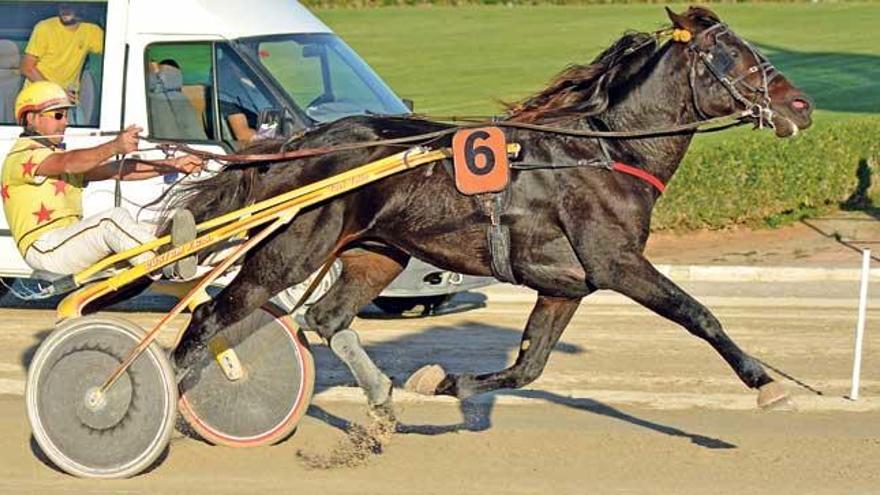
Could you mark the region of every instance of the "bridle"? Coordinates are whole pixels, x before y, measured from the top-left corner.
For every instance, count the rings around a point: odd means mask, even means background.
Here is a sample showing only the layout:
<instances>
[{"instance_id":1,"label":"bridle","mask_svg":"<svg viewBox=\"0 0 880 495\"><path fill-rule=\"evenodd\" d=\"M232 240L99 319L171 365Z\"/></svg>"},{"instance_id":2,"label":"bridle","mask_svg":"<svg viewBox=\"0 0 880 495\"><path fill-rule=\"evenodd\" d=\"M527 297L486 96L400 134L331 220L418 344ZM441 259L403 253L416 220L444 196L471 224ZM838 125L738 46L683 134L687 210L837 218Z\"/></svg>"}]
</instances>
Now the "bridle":
<instances>
[{"instance_id":1,"label":"bridle","mask_svg":"<svg viewBox=\"0 0 880 495\"><path fill-rule=\"evenodd\" d=\"M700 102L699 92L696 83L696 60L701 61L718 82L729 92L733 99L742 105L756 121L759 128L774 127L773 120L774 112L771 108L771 100L769 86L772 80L780 74L776 67L749 44L733 33L726 24L719 22L703 31L688 44L687 50L694 55L689 76L689 82L692 92L695 109L701 118L709 118ZM756 65L752 65L742 74L737 74L732 71L736 64L730 44L724 40L728 37L738 41L747 48L754 58ZM700 46L699 40L710 36L714 34L714 41L711 48L705 49ZM761 81L757 87L746 81L750 75L760 74ZM743 90L752 95L752 99L746 96Z\"/></svg>"}]
</instances>

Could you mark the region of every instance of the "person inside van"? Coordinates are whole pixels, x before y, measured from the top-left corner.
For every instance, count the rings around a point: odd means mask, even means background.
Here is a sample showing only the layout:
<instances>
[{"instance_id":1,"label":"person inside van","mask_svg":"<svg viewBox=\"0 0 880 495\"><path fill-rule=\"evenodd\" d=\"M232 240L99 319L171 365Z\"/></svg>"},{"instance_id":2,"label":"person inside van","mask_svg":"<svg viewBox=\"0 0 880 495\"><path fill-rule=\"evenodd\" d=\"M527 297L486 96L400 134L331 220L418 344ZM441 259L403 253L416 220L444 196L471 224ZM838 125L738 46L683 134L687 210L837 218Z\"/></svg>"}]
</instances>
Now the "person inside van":
<instances>
[{"instance_id":1,"label":"person inside van","mask_svg":"<svg viewBox=\"0 0 880 495\"><path fill-rule=\"evenodd\" d=\"M233 139L241 147L258 140L273 137L275 133L275 127L267 126L261 129L258 122L260 109L267 108L271 106L252 80L234 63L234 59L228 57L218 65L218 97L220 114L226 121Z\"/></svg>"},{"instance_id":2,"label":"person inside van","mask_svg":"<svg viewBox=\"0 0 880 495\"><path fill-rule=\"evenodd\" d=\"M218 96L220 113L225 118L232 136L239 146L243 146L251 142L256 134L257 120L257 114L246 101L247 94L236 71L231 68L223 68L218 70L219 88Z\"/></svg>"},{"instance_id":3,"label":"person inside van","mask_svg":"<svg viewBox=\"0 0 880 495\"><path fill-rule=\"evenodd\" d=\"M83 219L82 190L87 182L109 179L134 180L148 179L166 173L200 171L203 166L202 160L194 156L186 155L153 164L132 161L108 162L114 155L123 155L137 151L140 127L129 126L110 142L90 148L66 151L62 140L67 124L68 111L74 106L65 90L55 82L41 81L31 84L18 95L15 106L16 119L25 129L8 154L2 168L2 195L4 210L14 240L26 263L33 269L60 275L76 274L115 252L119 253L155 239L153 229L136 222L124 208L117 208ZM181 209L172 220L172 244L180 245L196 237L196 226L191 213ZM193 277L196 270L195 259L191 257L178 262L165 271L167 277L185 279ZM149 260L156 253L145 253L129 260L133 265ZM160 278L161 274L151 274L152 279Z\"/></svg>"},{"instance_id":4,"label":"person inside van","mask_svg":"<svg viewBox=\"0 0 880 495\"><path fill-rule=\"evenodd\" d=\"M83 66L89 53L99 54L103 52L103 30L95 24L81 21L79 6L72 3L61 3L58 9L58 15L41 21L35 25L21 61L21 72L26 77L25 88L33 82L50 81L62 86L68 94L69 100L76 103Z\"/></svg>"}]
</instances>

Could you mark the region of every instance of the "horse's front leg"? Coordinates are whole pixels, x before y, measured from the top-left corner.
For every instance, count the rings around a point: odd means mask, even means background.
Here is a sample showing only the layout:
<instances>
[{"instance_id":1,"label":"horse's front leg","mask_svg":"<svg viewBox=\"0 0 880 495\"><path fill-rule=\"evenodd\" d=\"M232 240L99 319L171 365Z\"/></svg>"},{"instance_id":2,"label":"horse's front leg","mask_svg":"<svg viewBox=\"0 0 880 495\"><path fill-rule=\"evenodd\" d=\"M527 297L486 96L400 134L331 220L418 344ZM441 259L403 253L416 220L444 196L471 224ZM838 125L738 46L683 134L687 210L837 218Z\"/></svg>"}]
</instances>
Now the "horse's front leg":
<instances>
[{"instance_id":1,"label":"horse's front leg","mask_svg":"<svg viewBox=\"0 0 880 495\"><path fill-rule=\"evenodd\" d=\"M392 248L376 246L369 249L352 249L342 254L343 268L340 278L330 291L310 308L302 322L303 326L320 334L329 344L332 351L346 365L365 394L372 412L382 419L394 421L394 416L391 398L392 382L376 365L365 351L355 331L350 326L358 310L374 298L402 272L408 260L406 255Z\"/></svg>"},{"instance_id":2,"label":"horse's front leg","mask_svg":"<svg viewBox=\"0 0 880 495\"><path fill-rule=\"evenodd\" d=\"M756 360L741 350L725 332L716 317L705 307L657 270L642 254L622 252L597 264L602 266L587 267L587 272L592 283L599 288L613 290L627 296L656 313L684 327L692 334L708 342L732 368L745 385L759 390L758 405L764 409L787 399L787 395L780 385L773 380Z\"/></svg>"},{"instance_id":3,"label":"horse's front leg","mask_svg":"<svg viewBox=\"0 0 880 495\"><path fill-rule=\"evenodd\" d=\"M407 388L412 391L424 394L435 394L450 395L462 399L478 394L504 388L519 388L535 380L541 375L551 352L579 305L581 298L563 298L540 295L532 311L522 338L518 356L515 363L510 367L497 372L478 375L463 374L459 375L447 375L438 365L429 365L415 372L407 381Z\"/></svg>"}]
</instances>

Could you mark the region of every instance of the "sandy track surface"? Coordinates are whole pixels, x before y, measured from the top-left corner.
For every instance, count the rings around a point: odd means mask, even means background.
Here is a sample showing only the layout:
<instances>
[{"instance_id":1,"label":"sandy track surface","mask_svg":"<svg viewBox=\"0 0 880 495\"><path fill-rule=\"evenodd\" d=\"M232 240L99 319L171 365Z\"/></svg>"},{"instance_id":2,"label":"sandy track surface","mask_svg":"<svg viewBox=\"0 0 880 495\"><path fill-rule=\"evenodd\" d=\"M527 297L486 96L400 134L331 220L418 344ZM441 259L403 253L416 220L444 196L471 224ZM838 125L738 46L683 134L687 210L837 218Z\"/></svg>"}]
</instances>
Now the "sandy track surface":
<instances>
[{"instance_id":1,"label":"sandy track surface","mask_svg":"<svg viewBox=\"0 0 880 495\"><path fill-rule=\"evenodd\" d=\"M769 365L793 395L798 410L759 412L753 408L755 397L708 346L672 324L614 296L601 295L583 304L555 352L543 377L523 391L501 393L462 404L450 399L426 399L398 392L397 396L402 429L382 453L360 467L329 470L307 469L296 452L321 453L333 448L350 421L365 421L361 395L345 369L315 340L315 351L319 375L316 400L295 436L280 446L242 451L216 448L177 434L163 463L150 472L130 480L107 482L74 480L45 466L31 442L21 394L26 363L53 322L51 311L1 309L0 364L0 491L11 493L94 492L168 492L261 493L300 491L304 493L507 493L726 493L743 489L759 493L873 493L880 490L880 336L869 325L860 402L847 401L856 302L820 284L806 294L794 286L768 295L768 288L697 288L733 337L744 348ZM430 318L400 320L360 319L355 322L369 353L399 383L421 365L437 361L452 372L502 369L512 360L531 305L527 294L502 288L488 290L489 305L478 296L460 304L487 307ZM147 326L157 315L140 313L126 316ZM868 322L877 321L880 311L871 310Z\"/></svg>"}]
</instances>

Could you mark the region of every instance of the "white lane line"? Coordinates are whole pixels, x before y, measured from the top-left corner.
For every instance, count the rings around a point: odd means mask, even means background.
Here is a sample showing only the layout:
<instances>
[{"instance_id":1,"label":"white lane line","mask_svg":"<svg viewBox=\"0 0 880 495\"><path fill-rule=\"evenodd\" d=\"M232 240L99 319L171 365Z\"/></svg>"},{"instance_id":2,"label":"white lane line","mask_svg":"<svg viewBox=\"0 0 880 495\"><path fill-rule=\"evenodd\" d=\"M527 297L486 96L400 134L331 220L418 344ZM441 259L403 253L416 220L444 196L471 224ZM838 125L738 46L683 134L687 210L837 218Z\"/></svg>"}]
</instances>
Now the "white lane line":
<instances>
[{"instance_id":1,"label":"white lane line","mask_svg":"<svg viewBox=\"0 0 880 495\"><path fill-rule=\"evenodd\" d=\"M858 307L858 293L851 298L797 297L755 297L733 296L697 296L698 301L708 306L723 307L737 306L742 307L775 308L827 308L854 309ZM537 300L534 292L514 291L493 293L484 293L487 297L486 303L490 308L493 304L502 303L533 303ZM608 292L591 295L583 300L582 305L604 306L613 305L641 307L636 303L622 295ZM870 300L871 304L880 302L880 298Z\"/></svg>"},{"instance_id":2,"label":"white lane line","mask_svg":"<svg viewBox=\"0 0 880 495\"><path fill-rule=\"evenodd\" d=\"M4 379L0 378L0 394L17 395L23 395L25 390L25 380L9 379Z\"/></svg>"}]
</instances>

